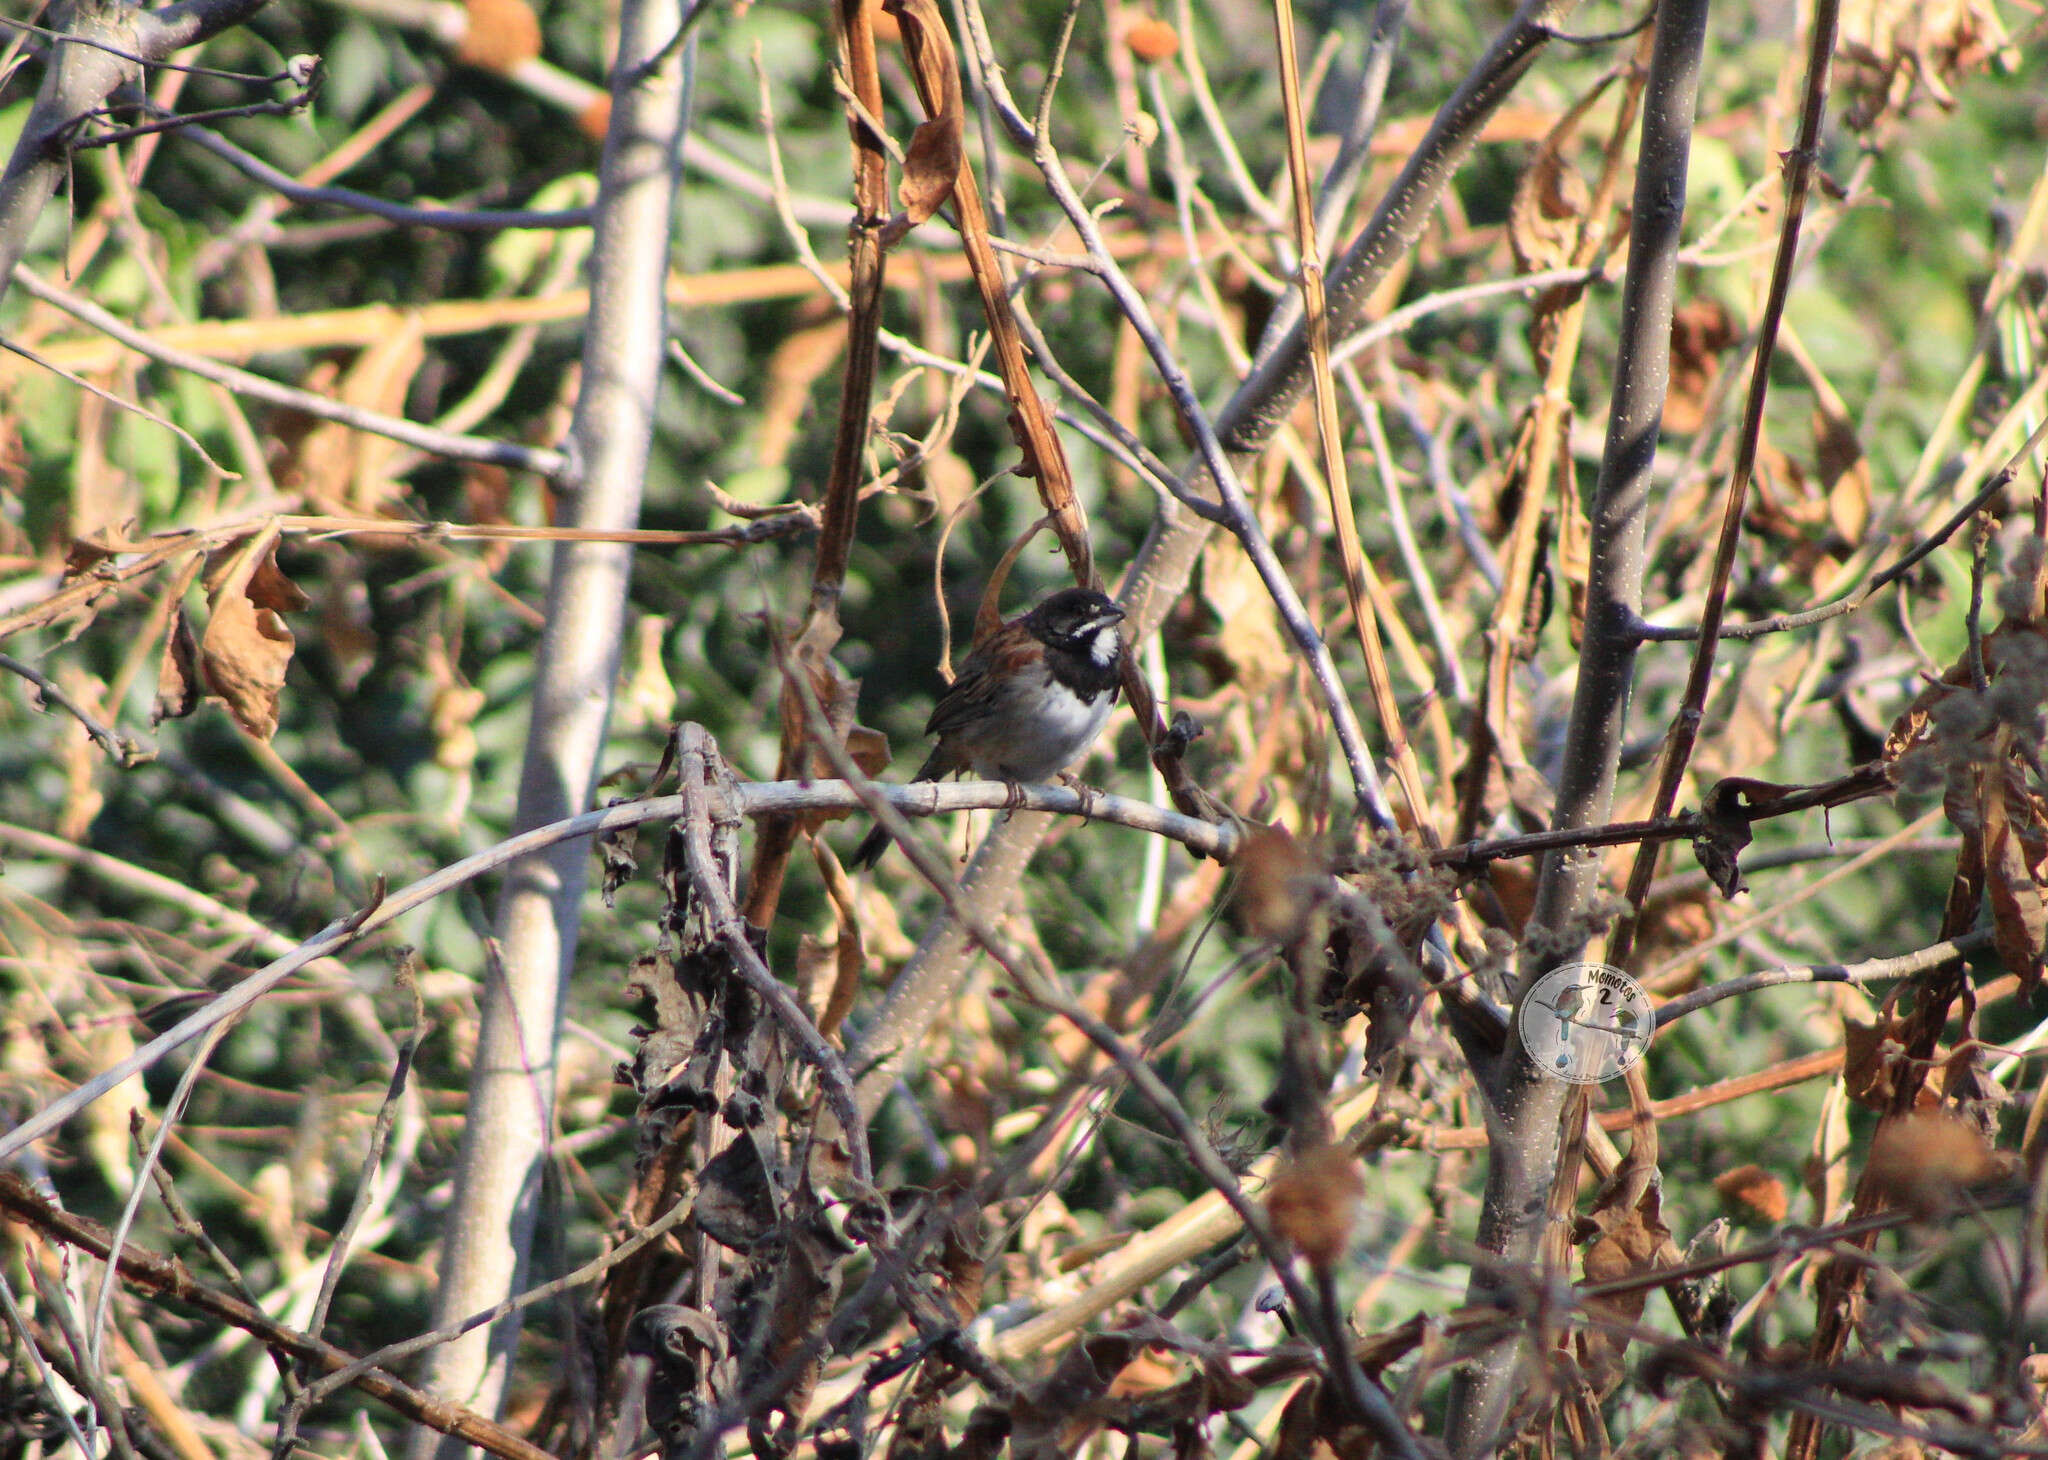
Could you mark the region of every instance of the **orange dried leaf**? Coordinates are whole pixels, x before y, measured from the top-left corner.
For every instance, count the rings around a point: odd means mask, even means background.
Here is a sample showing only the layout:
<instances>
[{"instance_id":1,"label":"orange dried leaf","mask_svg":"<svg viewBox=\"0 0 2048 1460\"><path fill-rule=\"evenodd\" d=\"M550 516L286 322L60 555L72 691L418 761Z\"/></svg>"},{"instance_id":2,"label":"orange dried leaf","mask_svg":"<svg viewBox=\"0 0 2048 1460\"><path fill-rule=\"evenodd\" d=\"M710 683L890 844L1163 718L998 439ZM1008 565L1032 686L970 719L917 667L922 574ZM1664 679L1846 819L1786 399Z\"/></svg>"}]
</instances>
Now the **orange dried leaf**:
<instances>
[{"instance_id":1,"label":"orange dried leaf","mask_svg":"<svg viewBox=\"0 0 2048 1460\"><path fill-rule=\"evenodd\" d=\"M1126 1399L1163 1391L1180 1378L1180 1366L1171 1354L1143 1348L1118 1373L1107 1390L1110 1399Z\"/></svg>"},{"instance_id":2,"label":"orange dried leaf","mask_svg":"<svg viewBox=\"0 0 2048 1460\"><path fill-rule=\"evenodd\" d=\"M1783 1221L1789 1210L1785 1187L1779 1179L1755 1164L1746 1164L1714 1177L1713 1185L1724 1201L1745 1219L1774 1223Z\"/></svg>"},{"instance_id":3,"label":"orange dried leaf","mask_svg":"<svg viewBox=\"0 0 2048 1460\"><path fill-rule=\"evenodd\" d=\"M1583 1255L1583 1277L1590 1284L1629 1279L1654 1269L1670 1234L1660 1216L1654 1190L1640 1205L1624 1208L1617 1204L1596 1210L1587 1219L1598 1231ZM1638 1289L1587 1301L1588 1314L1605 1313L1619 1325L1611 1330L1592 1322L1578 1338L1581 1365L1595 1393L1604 1396L1620 1382L1629 1328L1640 1319L1647 1300L1647 1289Z\"/></svg>"},{"instance_id":4,"label":"orange dried leaf","mask_svg":"<svg viewBox=\"0 0 2048 1460\"><path fill-rule=\"evenodd\" d=\"M1896 1022L1881 1017L1869 1023L1846 1019L1844 1028L1845 1052L1843 1079L1847 1095L1857 1103L1881 1112L1889 1110L1894 1086L1894 1065L1905 1056L1903 1047L1895 1038Z\"/></svg>"},{"instance_id":5,"label":"orange dried leaf","mask_svg":"<svg viewBox=\"0 0 2048 1460\"><path fill-rule=\"evenodd\" d=\"M1814 411L1815 463L1819 480L1826 492L1829 520L1837 535L1850 544L1861 544L1868 526L1872 488L1869 465L1849 420L1825 408Z\"/></svg>"},{"instance_id":6,"label":"orange dried leaf","mask_svg":"<svg viewBox=\"0 0 2048 1460\"><path fill-rule=\"evenodd\" d=\"M455 51L456 59L468 65L507 73L523 62L541 55L542 37L540 22L527 0L465 0L469 23Z\"/></svg>"},{"instance_id":7,"label":"orange dried leaf","mask_svg":"<svg viewBox=\"0 0 2048 1460\"><path fill-rule=\"evenodd\" d=\"M1510 203L1508 226L1509 241L1520 272L1533 273L1560 267L1570 259L1592 199L1589 188L1564 157L1564 149L1575 135L1587 103L1606 88L1604 79L1589 95L1563 117L1540 144L1517 185Z\"/></svg>"},{"instance_id":8,"label":"orange dried leaf","mask_svg":"<svg viewBox=\"0 0 2048 1460\"><path fill-rule=\"evenodd\" d=\"M1282 826L1249 825L1233 864L1238 877L1231 907L1238 925L1248 936L1266 942L1289 944L1302 936L1323 894L1325 870L1317 856Z\"/></svg>"},{"instance_id":9,"label":"orange dried leaf","mask_svg":"<svg viewBox=\"0 0 2048 1460\"><path fill-rule=\"evenodd\" d=\"M918 90L929 118L913 133L898 194L902 211L890 220L883 233L883 244L893 243L911 228L929 218L950 197L964 165L963 137L965 114L955 50L948 28L935 0L884 0L884 9L899 21L906 51L917 73Z\"/></svg>"},{"instance_id":10,"label":"orange dried leaf","mask_svg":"<svg viewBox=\"0 0 2048 1460\"><path fill-rule=\"evenodd\" d=\"M2009 753L2011 730L2001 728L1997 738L1998 758L1981 773L1979 835L1981 839L1985 882L1996 947L2008 970L2021 979L2023 991L2031 992L2042 980L2044 944L2048 944L2048 898L2044 898L2043 882L2048 879L2048 830L2040 807L2028 791L2022 766Z\"/></svg>"},{"instance_id":11,"label":"orange dried leaf","mask_svg":"<svg viewBox=\"0 0 2048 1460\"><path fill-rule=\"evenodd\" d=\"M1315 1268L1325 1271L1341 1259L1349 1243L1365 1188L1363 1174L1355 1157L1342 1145L1325 1145L1291 1158L1276 1175L1266 1195L1266 1210L1276 1233Z\"/></svg>"},{"instance_id":12,"label":"orange dried leaf","mask_svg":"<svg viewBox=\"0 0 2048 1460\"><path fill-rule=\"evenodd\" d=\"M1126 31L1125 42L1132 55L1142 62L1156 64L1172 58L1178 51L1180 44L1178 32L1172 24L1156 16L1138 20Z\"/></svg>"},{"instance_id":13,"label":"orange dried leaf","mask_svg":"<svg viewBox=\"0 0 2048 1460\"><path fill-rule=\"evenodd\" d=\"M1705 423L1706 403L1721 369L1721 356L1740 336L1722 303L1708 296L1688 300L1674 311L1671 333L1671 379L1665 406L1663 429L1676 434L1692 434Z\"/></svg>"},{"instance_id":14,"label":"orange dried leaf","mask_svg":"<svg viewBox=\"0 0 2048 1460\"><path fill-rule=\"evenodd\" d=\"M864 775L871 777L880 776L888 767L893 757L887 734L870 727L855 725L846 733L845 746L851 758Z\"/></svg>"},{"instance_id":15,"label":"orange dried leaf","mask_svg":"<svg viewBox=\"0 0 2048 1460\"><path fill-rule=\"evenodd\" d=\"M1972 1124L1945 1111L1915 1112L1882 1124L1873 1139L1866 1169L1867 1181L1892 1204L1907 1209L1923 1220L1936 1218L1952 1208L1963 1190L1998 1173L1999 1163L1981 1132Z\"/></svg>"}]
</instances>

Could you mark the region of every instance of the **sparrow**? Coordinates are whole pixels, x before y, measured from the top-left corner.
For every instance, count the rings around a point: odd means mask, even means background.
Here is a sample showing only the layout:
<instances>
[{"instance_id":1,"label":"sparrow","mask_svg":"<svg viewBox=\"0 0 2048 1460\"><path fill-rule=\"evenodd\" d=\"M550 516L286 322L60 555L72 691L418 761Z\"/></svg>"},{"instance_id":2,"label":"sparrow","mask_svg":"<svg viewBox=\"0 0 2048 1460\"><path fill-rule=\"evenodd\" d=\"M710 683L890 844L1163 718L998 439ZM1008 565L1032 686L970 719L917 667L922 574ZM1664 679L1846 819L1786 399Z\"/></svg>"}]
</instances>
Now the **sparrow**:
<instances>
[{"instance_id":1,"label":"sparrow","mask_svg":"<svg viewBox=\"0 0 2048 1460\"><path fill-rule=\"evenodd\" d=\"M1022 615L1007 621L976 645L932 710L925 731L939 739L913 781L933 781L962 771L1015 783L1043 781L1080 757L1097 738L1118 694L1122 609L1101 593L1077 587L1059 590ZM873 866L890 845L886 831L877 825L856 849L850 863L855 870Z\"/></svg>"}]
</instances>

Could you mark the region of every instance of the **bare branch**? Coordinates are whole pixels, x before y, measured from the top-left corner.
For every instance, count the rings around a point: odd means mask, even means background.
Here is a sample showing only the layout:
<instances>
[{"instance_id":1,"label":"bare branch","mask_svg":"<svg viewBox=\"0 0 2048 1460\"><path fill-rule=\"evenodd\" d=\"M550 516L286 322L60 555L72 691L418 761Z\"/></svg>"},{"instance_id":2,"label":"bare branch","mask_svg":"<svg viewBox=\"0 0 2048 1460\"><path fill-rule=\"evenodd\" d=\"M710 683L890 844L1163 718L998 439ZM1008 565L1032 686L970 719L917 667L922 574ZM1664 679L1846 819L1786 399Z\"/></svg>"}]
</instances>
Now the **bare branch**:
<instances>
[{"instance_id":1,"label":"bare branch","mask_svg":"<svg viewBox=\"0 0 2048 1460\"><path fill-rule=\"evenodd\" d=\"M157 341L94 303L43 280L23 266L16 265L12 276L25 292L60 309L146 357L215 382L238 393L413 446L434 455L534 472L567 489L576 483L570 457L565 453L450 433L364 409L277 382Z\"/></svg>"}]
</instances>

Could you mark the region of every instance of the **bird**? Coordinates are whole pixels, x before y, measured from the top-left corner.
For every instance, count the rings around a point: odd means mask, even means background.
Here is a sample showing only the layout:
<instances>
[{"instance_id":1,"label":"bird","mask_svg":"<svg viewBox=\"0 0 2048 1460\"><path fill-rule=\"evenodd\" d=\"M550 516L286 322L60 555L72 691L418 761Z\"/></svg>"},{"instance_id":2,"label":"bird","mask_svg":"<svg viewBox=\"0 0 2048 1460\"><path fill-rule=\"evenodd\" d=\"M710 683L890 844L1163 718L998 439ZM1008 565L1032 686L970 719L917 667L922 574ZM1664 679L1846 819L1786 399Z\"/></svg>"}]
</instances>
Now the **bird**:
<instances>
[{"instance_id":1,"label":"bird","mask_svg":"<svg viewBox=\"0 0 2048 1460\"><path fill-rule=\"evenodd\" d=\"M1020 616L1007 620L976 645L930 714L925 733L939 738L913 781L934 781L963 771L1014 783L1043 781L1078 759L1098 737L1118 694L1122 609L1098 590L1075 587L1057 591ZM850 865L857 870L873 867L890 845L885 829L874 827L853 854Z\"/></svg>"}]
</instances>

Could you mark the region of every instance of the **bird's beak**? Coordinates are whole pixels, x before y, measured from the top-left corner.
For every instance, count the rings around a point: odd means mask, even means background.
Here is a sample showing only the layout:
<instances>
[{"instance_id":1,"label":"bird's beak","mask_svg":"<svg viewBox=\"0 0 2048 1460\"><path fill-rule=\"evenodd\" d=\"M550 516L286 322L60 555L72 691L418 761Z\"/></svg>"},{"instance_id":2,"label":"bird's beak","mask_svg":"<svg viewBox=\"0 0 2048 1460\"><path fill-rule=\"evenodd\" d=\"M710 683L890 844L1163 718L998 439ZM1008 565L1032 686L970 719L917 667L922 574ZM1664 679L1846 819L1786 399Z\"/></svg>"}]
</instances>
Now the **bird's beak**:
<instances>
[{"instance_id":1,"label":"bird's beak","mask_svg":"<svg viewBox=\"0 0 2048 1460\"><path fill-rule=\"evenodd\" d=\"M1127 617L1126 612L1119 606L1112 604L1099 612L1096 619L1097 627L1122 621Z\"/></svg>"}]
</instances>

